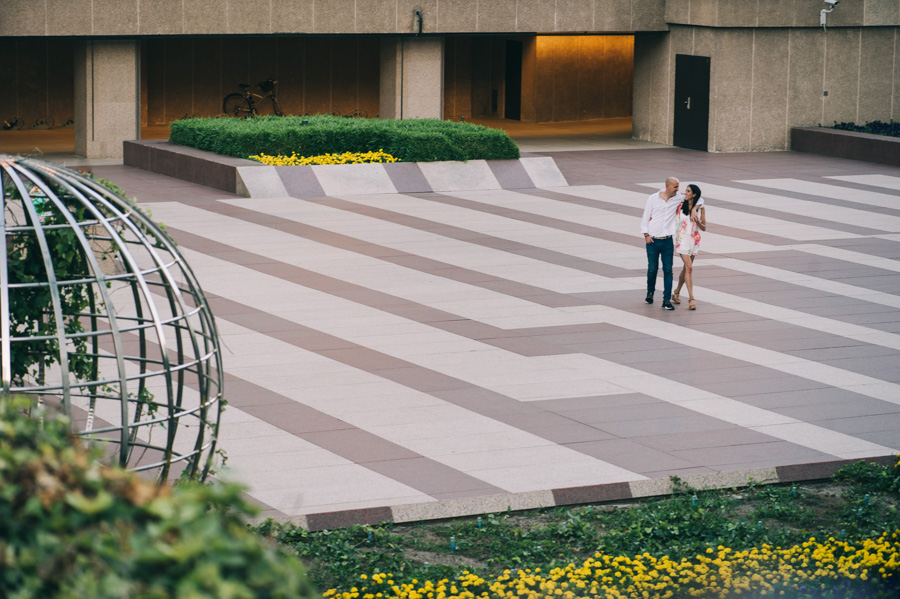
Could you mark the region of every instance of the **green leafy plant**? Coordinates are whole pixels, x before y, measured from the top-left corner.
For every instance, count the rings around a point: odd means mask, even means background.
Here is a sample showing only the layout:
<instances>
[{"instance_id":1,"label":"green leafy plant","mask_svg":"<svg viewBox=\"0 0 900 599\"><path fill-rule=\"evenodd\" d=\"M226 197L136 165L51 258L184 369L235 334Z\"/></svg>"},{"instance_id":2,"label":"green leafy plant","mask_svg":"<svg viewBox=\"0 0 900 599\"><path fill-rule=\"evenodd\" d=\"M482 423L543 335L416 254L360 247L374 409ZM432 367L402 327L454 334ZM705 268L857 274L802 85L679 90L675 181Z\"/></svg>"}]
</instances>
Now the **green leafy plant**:
<instances>
[{"instance_id":1,"label":"green leafy plant","mask_svg":"<svg viewBox=\"0 0 900 599\"><path fill-rule=\"evenodd\" d=\"M872 121L868 122L863 125L858 125L854 123L843 122L839 123L835 122L832 128L834 129L858 132L895 137L900 137L900 122L891 121L887 122L879 121Z\"/></svg>"},{"instance_id":2,"label":"green leafy plant","mask_svg":"<svg viewBox=\"0 0 900 599\"><path fill-rule=\"evenodd\" d=\"M722 547L737 552L754 548L802 546L812 537L854 542L896 530L900 521L897 511L900 500L900 467L862 462L844 468L832 480L806 484L772 485L753 484L741 489L698 490L674 477L672 495L619 504L553 508L519 513L507 512L442 521L349 528L341 531L312 532L271 521L260 526L261 531L295 548L310 560L311 574L318 585L346 592L361 585L360 577L386 572L397 586L413 581L464 580L467 576L502 577L504 572L549 571L588 560L598 551L607 556L649 555L656 559L689 560ZM810 592L802 596L869 597L870 586L855 583L847 593L842 580L840 588ZM372 561L371 552L390 556L377 564Z\"/></svg>"},{"instance_id":3,"label":"green leafy plant","mask_svg":"<svg viewBox=\"0 0 900 599\"><path fill-rule=\"evenodd\" d=\"M209 597L299 599L317 596L297 558L282 548L269 544L247 529L245 519L256 512L242 498L242 489L234 485L203 485L187 482L174 487L159 487L121 469L103 467L98 461L99 451L87 449L69 435L68 421L45 414L42 419L25 417L22 412L32 404L28 398L0 397L0 532L0 597L47 599L81 597L95 599L205 598Z\"/></svg>"},{"instance_id":4,"label":"green leafy plant","mask_svg":"<svg viewBox=\"0 0 900 599\"><path fill-rule=\"evenodd\" d=\"M170 142L230 156L246 158L252 155L289 156L293 153L309 156L350 152L375 152L381 150L404 162L519 158L518 148L505 132L473 124L427 119L392 120L382 119L349 119L327 115L318 115L309 117L265 117L250 119L187 119L174 122L170 124Z\"/></svg>"}]
</instances>

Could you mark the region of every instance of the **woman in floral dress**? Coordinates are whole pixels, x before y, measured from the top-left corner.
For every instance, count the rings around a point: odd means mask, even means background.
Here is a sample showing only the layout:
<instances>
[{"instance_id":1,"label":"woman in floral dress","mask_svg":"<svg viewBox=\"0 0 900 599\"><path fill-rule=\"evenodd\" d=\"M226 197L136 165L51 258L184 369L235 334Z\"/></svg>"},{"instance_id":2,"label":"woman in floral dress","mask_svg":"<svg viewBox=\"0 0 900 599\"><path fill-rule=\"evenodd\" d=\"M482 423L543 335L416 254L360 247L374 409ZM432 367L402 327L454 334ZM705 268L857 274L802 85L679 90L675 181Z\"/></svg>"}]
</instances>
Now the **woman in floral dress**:
<instances>
[{"instance_id":1,"label":"woman in floral dress","mask_svg":"<svg viewBox=\"0 0 900 599\"><path fill-rule=\"evenodd\" d=\"M685 192L685 198L677 214L677 224L674 247L676 253L679 254L684 263L672 300L673 304L681 304L679 295L683 286L687 286L689 297L689 310L695 310L696 306L693 294L693 281L692 266L695 258L699 251L700 231L706 231L705 207L700 188L694 184L689 184Z\"/></svg>"}]
</instances>

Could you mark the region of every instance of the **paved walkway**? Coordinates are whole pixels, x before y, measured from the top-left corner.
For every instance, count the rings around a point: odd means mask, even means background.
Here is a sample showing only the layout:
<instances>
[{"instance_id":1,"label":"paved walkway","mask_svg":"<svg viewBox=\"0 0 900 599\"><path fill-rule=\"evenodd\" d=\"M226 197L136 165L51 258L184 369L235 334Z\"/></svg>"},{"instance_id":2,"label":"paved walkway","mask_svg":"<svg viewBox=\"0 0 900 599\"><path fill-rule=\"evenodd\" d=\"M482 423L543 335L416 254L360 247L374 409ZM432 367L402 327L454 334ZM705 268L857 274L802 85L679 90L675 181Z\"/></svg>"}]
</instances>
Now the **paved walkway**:
<instances>
[{"instance_id":1,"label":"paved walkway","mask_svg":"<svg viewBox=\"0 0 900 599\"><path fill-rule=\"evenodd\" d=\"M830 472L840 460L898 453L900 443L900 168L793 153L723 155L664 148L553 153L570 186L546 189L246 199L122 166L97 166L95 172L120 184L168 227L210 297L224 343L228 402L221 438L233 477L250 485L249 494L271 515L318 528L391 519L398 521L665 493L672 475L709 485L810 478ZM696 266L698 310L667 312L643 302L646 263L638 225L645 199L670 174L700 185L707 200L709 225Z\"/></svg>"}]
</instances>

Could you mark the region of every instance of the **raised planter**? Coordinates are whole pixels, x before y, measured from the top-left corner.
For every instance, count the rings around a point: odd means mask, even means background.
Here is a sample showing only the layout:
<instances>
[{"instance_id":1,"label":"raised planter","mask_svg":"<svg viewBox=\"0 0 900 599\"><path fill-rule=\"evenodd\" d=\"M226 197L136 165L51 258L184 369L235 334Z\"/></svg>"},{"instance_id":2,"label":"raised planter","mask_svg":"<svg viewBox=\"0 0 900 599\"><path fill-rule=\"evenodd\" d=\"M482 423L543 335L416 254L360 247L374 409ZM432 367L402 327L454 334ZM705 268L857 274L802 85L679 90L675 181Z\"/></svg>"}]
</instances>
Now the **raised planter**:
<instances>
[{"instance_id":1,"label":"raised planter","mask_svg":"<svg viewBox=\"0 0 900 599\"><path fill-rule=\"evenodd\" d=\"M791 128L791 150L796 151L857 160L900 166L900 138L847 131L817 127L813 128Z\"/></svg>"},{"instance_id":2,"label":"raised planter","mask_svg":"<svg viewBox=\"0 0 900 599\"><path fill-rule=\"evenodd\" d=\"M124 164L247 197L303 197L363 194L448 192L478 190L562 187L569 185L551 157L528 157L512 160L472 160L464 162L386 163L309 166L268 166L255 161L224 156L159 140L124 142Z\"/></svg>"}]
</instances>

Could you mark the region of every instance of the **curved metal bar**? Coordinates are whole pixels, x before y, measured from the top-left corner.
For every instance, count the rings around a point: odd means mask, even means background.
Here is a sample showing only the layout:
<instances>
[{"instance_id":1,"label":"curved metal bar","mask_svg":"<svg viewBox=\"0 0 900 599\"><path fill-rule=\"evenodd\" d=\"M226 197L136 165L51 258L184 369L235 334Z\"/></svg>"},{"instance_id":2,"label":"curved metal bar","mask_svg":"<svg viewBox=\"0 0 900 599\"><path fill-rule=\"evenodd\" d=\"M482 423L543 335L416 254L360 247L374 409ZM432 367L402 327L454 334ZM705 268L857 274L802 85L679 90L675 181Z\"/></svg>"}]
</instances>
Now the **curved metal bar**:
<instances>
[{"instance_id":1,"label":"curved metal bar","mask_svg":"<svg viewBox=\"0 0 900 599\"><path fill-rule=\"evenodd\" d=\"M51 302L55 324L56 332L55 336L59 353L58 358L62 374L63 407L66 413L70 413L69 376L69 366L64 318L55 269L51 254L43 228L38 225L40 218L32 201L29 189L24 184L14 163L8 173L19 192L22 198L22 204L28 218L33 224L35 237L41 252L47 279L47 286L51 295ZM64 215L68 214L66 208L58 197L48 188L43 187L40 181L27 177L36 184Z\"/></svg>"},{"instance_id":2,"label":"curved metal bar","mask_svg":"<svg viewBox=\"0 0 900 599\"><path fill-rule=\"evenodd\" d=\"M52 164L30 159L0 157L1 173L19 173L16 188L23 197L23 207L8 214L27 214L31 226L7 222L7 193L3 194L1 249L5 249L12 231L44 239L41 248L45 263L53 257L46 232L68 229L73 231L90 276L80 276L67 280L50 279L46 285L57 298L54 310L57 334L40 336L45 340L54 339L60 349L61 384L31 384L26 390L41 397L61 391L66 411L71 411L71 398L89 398L89 419L98 401L119 401L120 426L89 427L85 433L93 439L98 433L118 432L117 439L99 438L95 440L119 444L119 462L124 466L133 459L134 450L160 452L163 460L131 465L137 470L157 469L157 478L164 481L173 463L184 462L187 474L204 478L211 469L221 416L224 376L215 320L194 274L165 232L129 202L92 180ZM10 286L5 260L0 272L6 319L0 306L3 354L8 359L13 342L35 342L36 337L15 337L10 329L11 317L8 311L10 289L41 287L27 283ZM23 181L33 182L63 218L63 223L43 225ZM90 304L76 314L62 314L61 289L66 286L86 285ZM89 339L90 348L79 346L79 360L90 360L90 381L72 380L68 366L68 343L83 343L77 339ZM98 241L118 252L125 270L107 275L100 267L95 245ZM190 423L196 423L196 439L191 450L179 451L176 447L176 426L195 434ZM145 404L144 391L152 378L165 387L166 397ZM80 318L91 330L67 333L65 319ZM125 355L125 335L133 335L138 344L138 356ZM185 385L195 386L200 400L185 406ZM168 424L164 442L153 441L152 426ZM12 391L11 366L5 368L4 391ZM106 377L101 366L115 363L116 376ZM131 288L127 297L113 295L122 288ZM152 431L145 440L137 435L142 429ZM128 295L134 304L134 316L126 305ZM152 341L146 336L152 328L157 338ZM136 384L137 400L128 390ZM154 297L165 298L165 304L154 302ZM112 347L101 342L107 334ZM158 342L159 358L151 346ZM139 262L136 250L146 259ZM68 210L77 205L77 215Z\"/></svg>"}]
</instances>

